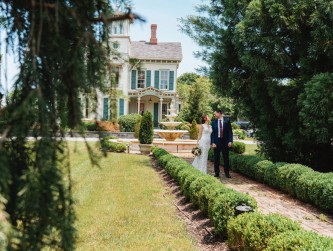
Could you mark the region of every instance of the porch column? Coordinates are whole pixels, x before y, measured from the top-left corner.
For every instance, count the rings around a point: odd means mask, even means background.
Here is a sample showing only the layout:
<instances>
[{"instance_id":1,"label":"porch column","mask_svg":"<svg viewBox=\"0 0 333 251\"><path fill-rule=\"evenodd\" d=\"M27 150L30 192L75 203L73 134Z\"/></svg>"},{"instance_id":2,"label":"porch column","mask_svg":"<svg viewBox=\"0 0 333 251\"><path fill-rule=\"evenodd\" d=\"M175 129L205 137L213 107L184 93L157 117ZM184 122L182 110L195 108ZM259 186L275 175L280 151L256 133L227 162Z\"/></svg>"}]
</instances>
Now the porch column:
<instances>
[{"instance_id":1,"label":"porch column","mask_svg":"<svg viewBox=\"0 0 333 251\"><path fill-rule=\"evenodd\" d=\"M140 103L141 97L138 97L137 101L138 99L137 103L137 106L138 114L140 114Z\"/></svg>"},{"instance_id":2,"label":"porch column","mask_svg":"<svg viewBox=\"0 0 333 251\"><path fill-rule=\"evenodd\" d=\"M160 98L159 114L159 119L158 117L159 123L162 119L162 110L163 98Z\"/></svg>"}]
</instances>

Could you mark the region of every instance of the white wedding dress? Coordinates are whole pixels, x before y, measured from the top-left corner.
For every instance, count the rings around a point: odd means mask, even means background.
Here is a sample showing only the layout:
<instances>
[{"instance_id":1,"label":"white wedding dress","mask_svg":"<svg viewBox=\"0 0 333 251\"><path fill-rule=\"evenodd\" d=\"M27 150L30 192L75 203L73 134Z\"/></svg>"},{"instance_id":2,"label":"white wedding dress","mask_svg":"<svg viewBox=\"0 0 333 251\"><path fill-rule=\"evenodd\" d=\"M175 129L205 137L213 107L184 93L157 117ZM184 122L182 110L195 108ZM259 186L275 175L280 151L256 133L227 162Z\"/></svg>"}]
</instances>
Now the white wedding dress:
<instances>
[{"instance_id":1,"label":"white wedding dress","mask_svg":"<svg viewBox=\"0 0 333 251\"><path fill-rule=\"evenodd\" d=\"M202 124L202 135L200 140L199 141L199 147L201 150L201 154L200 156L196 156L192 164L195 167L201 171L205 173L208 173L207 163L208 161L208 153L210 148L211 138L212 129L210 125L204 124Z\"/></svg>"}]
</instances>

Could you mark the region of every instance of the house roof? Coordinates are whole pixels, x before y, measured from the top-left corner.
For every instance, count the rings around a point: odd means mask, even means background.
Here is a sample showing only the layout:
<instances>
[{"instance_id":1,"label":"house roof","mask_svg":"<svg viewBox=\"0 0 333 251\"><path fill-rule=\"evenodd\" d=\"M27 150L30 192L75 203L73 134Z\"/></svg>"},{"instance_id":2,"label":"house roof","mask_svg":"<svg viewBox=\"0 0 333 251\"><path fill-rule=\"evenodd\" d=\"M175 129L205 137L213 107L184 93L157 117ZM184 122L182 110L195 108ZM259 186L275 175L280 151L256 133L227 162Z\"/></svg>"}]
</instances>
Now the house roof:
<instances>
[{"instance_id":1,"label":"house roof","mask_svg":"<svg viewBox=\"0 0 333 251\"><path fill-rule=\"evenodd\" d=\"M130 53L130 57L133 58L142 59L175 60L181 61L182 59L182 52L181 43L177 42L160 42L156 45L153 45L147 42L143 41L133 41L131 42Z\"/></svg>"}]
</instances>

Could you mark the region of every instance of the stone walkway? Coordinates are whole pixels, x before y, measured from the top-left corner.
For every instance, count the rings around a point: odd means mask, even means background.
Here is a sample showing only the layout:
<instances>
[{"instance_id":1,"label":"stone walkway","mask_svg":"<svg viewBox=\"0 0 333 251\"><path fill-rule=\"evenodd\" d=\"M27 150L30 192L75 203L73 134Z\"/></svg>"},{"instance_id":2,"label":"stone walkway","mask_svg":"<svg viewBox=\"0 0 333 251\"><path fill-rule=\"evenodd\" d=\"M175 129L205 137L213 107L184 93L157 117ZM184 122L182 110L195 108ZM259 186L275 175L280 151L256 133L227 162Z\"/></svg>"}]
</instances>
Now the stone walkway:
<instances>
[{"instance_id":1,"label":"stone walkway","mask_svg":"<svg viewBox=\"0 0 333 251\"><path fill-rule=\"evenodd\" d=\"M220 179L225 185L236 190L250 195L255 198L258 204L259 211L265 214L272 213L277 213L288 217L300 223L304 229L316 232L322 235L332 237L333 239L333 215L330 215L306 203L300 201L282 192L273 189L263 184L231 171L230 173L233 178L228 179L223 176ZM173 153L176 155L185 159L190 163L194 160L190 153L178 153L180 154ZM208 170L209 174L214 174L213 162L208 161ZM221 170L221 174L223 174L223 170Z\"/></svg>"}]
</instances>

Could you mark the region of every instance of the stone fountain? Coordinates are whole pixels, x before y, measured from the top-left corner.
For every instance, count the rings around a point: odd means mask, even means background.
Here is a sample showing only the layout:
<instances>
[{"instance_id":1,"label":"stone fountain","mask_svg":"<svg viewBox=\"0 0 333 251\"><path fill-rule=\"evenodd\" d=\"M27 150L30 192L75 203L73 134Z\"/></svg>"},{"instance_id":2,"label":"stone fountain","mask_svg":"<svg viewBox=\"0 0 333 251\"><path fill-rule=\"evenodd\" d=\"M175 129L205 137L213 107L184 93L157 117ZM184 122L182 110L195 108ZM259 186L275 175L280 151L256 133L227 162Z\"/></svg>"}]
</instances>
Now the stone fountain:
<instances>
[{"instance_id":1,"label":"stone fountain","mask_svg":"<svg viewBox=\"0 0 333 251\"><path fill-rule=\"evenodd\" d=\"M167 130L160 129L154 130L159 136L163 138L167 141L174 141L178 138L183 136L187 131L188 130L175 130L175 127L181 124L181 122L176 122L173 120L177 117L176 108L175 110L174 100L170 105L170 109L168 109L168 115L166 115L169 121L167 122L161 122L159 123L167 127Z\"/></svg>"}]
</instances>

